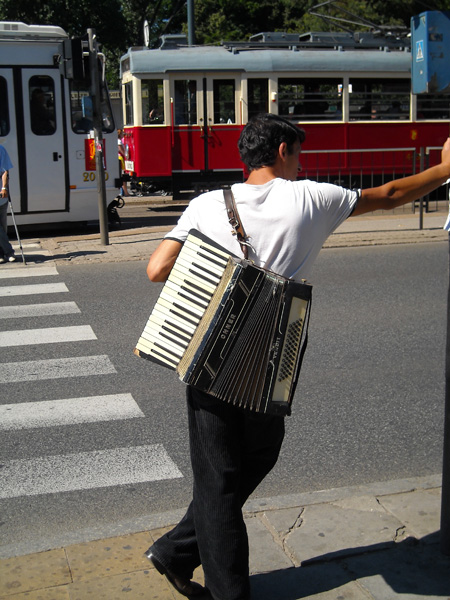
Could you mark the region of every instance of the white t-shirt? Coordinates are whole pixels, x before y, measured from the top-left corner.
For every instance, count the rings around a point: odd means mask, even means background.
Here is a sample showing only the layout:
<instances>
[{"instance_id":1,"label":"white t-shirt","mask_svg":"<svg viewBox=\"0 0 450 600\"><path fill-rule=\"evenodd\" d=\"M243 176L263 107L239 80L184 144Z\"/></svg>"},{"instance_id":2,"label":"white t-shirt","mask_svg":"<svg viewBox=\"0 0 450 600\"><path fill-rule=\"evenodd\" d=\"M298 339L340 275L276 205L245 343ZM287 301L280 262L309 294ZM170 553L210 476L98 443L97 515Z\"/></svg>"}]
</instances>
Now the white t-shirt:
<instances>
[{"instance_id":1,"label":"white t-shirt","mask_svg":"<svg viewBox=\"0 0 450 600\"><path fill-rule=\"evenodd\" d=\"M360 193L334 185L306 180L293 182L277 178L263 185L233 184L232 189L240 218L251 245L248 258L257 265L289 278L299 280L308 278L313 264L325 240L352 213ZM196 229L239 257L243 257L239 244L231 232L222 191L218 190L203 194L192 200L173 230L164 237L184 242L190 229Z\"/></svg>"}]
</instances>

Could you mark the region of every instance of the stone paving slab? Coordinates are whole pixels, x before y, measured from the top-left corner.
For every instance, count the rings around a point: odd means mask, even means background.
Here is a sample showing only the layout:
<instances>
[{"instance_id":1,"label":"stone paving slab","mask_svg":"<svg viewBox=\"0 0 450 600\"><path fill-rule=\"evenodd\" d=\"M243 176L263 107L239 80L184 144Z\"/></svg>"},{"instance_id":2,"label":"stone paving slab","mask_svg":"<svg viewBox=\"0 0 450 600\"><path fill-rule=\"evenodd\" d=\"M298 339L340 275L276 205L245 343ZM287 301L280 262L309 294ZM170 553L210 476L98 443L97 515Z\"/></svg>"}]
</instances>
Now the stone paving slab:
<instances>
[{"instance_id":1,"label":"stone paving slab","mask_svg":"<svg viewBox=\"0 0 450 600\"><path fill-rule=\"evenodd\" d=\"M62 548L15 558L5 559L0 561L0 598L8 597L23 592L27 592L49 587L62 586L72 581L71 575L66 555L65 550Z\"/></svg>"},{"instance_id":2,"label":"stone paving slab","mask_svg":"<svg viewBox=\"0 0 450 600\"><path fill-rule=\"evenodd\" d=\"M327 504L308 506L302 510L292 509L277 511L273 514L265 513L269 522L283 539L283 546L297 566L313 560L322 560L347 554L353 554L356 548L372 544L389 544L398 537L399 533L403 526L400 520L389 514L373 497L361 497Z\"/></svg>"},{"instance_id":3,"label":"stone paving slab","mask_svg":"<svg viewBox=\"0 0 450 600\"><path fill-rule=\"evenodd\" d=\"M403 523L406 527L417 538L424 538L439 530L440 526L441 494L441 488L426 490L416 490L414 494L408 493L390 495L379 498L380 504Z\"/></svg>"}]
</instances>

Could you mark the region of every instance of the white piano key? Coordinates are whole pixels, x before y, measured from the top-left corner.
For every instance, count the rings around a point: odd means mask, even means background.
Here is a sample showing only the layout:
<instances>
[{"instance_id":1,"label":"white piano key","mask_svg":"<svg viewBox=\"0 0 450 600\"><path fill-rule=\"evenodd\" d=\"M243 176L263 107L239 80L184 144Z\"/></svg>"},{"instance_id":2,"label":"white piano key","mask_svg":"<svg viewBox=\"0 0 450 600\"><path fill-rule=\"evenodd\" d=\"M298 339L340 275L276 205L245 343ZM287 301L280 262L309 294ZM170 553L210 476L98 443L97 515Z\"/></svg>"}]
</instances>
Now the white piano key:
<instances>
[{"instance_id":1,"label":"white piano key","mask_svg":"<svg viewBox=\"0 0 450 600\"><path fill-rule=\"evenodd\" d=\"M174 290L169 287L165 286L161 293L161 297L165 299L169 302L171 302L179 306L183 307L188 313L191 312L200 317L204 314L204 311L192 302L180 296L178 292Z\"/></svg>"},{"instance_id":2,"label":"white piano key","mask_svg":"<svg viewBox=\"0 0 450 600\"><path fill-rule=\"evenodd\" d=\"M213 246L205 241L200 239L200 238L189 235L185 243L192 245L196 247L208 250L212 253L224 258L224 259L228 260L230 254L225 251L223 251Z\"/></svg>"},{"instance_id":3,"label":"white piano key","mask_svg":"<svg viewBox=\"0 0 450 600\"><path fill-rule=\"evenodd\" d=\"M199 294L196 295L187 289L186 290L187 286L182 286L178 285L173 281L166 281L165 288L166 289L174 290L172 291L178 296L183 299L191 302L201 310L204 311L208 305L209 301L204 297Z\"/></svg>"},{"instance_id":4,"label":"white piano key","mask_svg":"<svg viewBox=\"0 0 450 600\"><path fill-rule=\"evenodd\" d=\"M195 273L190 272L189 268L184 266L179 263L176 263L173 268L169 277L170 281L174 277L178 278L184 281L190 281L192 285L199 287L206 294L210 297L214 292L217 286L210 281L206 281L202 278L198 277Z\"/></svg>"},{"instance_id":5,"label":"white piano key","mask_svg":"<svg viewBox=\"0 0 450 600\"><path fill-rule=\"evenodd\" d=\"M224 265L219 265L212 260L208 260L208 257L203 256L202 254L198 254L194 249L187 247L183 253L183 257L192 262L200 265L207 270L212 271L220 276L221 276L225 268L227 263L222 264Z\"/></svg>"},{"instance_id":6,"label":"white piano key","mask_svg":"<svg viewBox=\"0 0 450 600\"><path fill-rule=\"evenodd\" d=\"M176 318L166 311L160 309L159 305L157 304L152 312L152 316L158 317L172 326L183 334L191 337L194 332L197 326L190 323L184 322L178 318Z\"/></svg>"},{"instance_id":7,"label":"white piano key","mask_svg":"<svg viewBox=\"0 0 450 600\"><path fill-rule=\"evenodd\" d=\"M169 302L163 297L160 296L158 300L158 306L163 307L170 310L172 316L177 317L181 320L196 326L201 318L191 314L187 314L186 311L181 308L175 307L174 308L173 303Z\"/></svg>"},{"instance_id":8,"label":"white piano key","mask_svg":"<svg viewBox=\"0 0 450 600\"><path fill-rule=\"evenodd\" d=\"M177 272L176 273L173 268L172 271L166 283L171 283L175 286L180 288L189 293L190 293L201 301L209 303L212 293L198 286L193 282L183 277Z\"/></svg>"}]
</instances>

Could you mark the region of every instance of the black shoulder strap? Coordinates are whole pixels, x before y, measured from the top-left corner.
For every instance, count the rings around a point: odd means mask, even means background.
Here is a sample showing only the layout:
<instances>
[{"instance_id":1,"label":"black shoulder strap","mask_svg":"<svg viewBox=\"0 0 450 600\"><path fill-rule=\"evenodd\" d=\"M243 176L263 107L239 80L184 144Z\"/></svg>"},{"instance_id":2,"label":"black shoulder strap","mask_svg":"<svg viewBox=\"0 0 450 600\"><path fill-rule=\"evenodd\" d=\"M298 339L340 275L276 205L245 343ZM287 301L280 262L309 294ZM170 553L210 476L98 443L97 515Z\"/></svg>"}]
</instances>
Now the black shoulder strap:
<instances>
[{"instance_id":1,"label":"black shoulder strap","mask_svg":"<svg viewBox=\"0 0 450 600\"><path fill-rule=\"evenodd\" d=\"M248 246L247 237L239 216L236 205L233 193L232 193L231 189L223 189L228 218L233 230L233 235L236 235L245 259L248 259Z\"/></svg>"}]
</instances>

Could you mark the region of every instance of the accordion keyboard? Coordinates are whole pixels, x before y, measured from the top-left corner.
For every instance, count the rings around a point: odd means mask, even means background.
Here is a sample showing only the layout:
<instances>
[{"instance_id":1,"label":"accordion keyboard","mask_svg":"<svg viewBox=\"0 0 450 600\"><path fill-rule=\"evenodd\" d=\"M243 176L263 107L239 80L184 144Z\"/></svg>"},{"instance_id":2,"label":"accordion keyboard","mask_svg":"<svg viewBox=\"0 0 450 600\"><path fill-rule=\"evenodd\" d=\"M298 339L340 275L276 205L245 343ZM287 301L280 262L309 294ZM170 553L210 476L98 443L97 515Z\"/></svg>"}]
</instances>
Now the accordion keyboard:
<instances>
[{"instance_id":1,"label":"accordion keyboard","mask_svg":"<svg viewBox=\"0 0 450 600\"><path fill-rule=\"evenodd\" d=\"M182 248L174 266L136 346L135 354L163 363L167 367L176 369L221 279L229 260L229 253L211 245L199 237L189 235Z\"/></svg>"}]
</instances>

